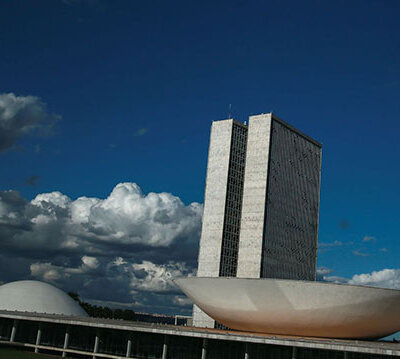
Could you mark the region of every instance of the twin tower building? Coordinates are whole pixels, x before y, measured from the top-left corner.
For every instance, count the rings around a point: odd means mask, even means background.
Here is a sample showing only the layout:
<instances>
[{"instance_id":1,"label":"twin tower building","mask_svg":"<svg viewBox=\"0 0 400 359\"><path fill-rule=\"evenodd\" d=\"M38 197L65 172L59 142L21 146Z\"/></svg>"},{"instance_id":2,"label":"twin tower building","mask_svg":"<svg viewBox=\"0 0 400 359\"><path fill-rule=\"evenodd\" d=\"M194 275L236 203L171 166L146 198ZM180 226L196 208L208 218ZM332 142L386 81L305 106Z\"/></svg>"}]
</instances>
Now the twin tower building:
<instances>
[{"instance_id":1,"label":"twin tower building","mask_svg":"<svg viewBox=\"0 0 400 359\"><path fill-rule=\"evenodd\" d=\"M269 113L250 117L248 126L232 119L212 122L209 150L202 230L200 244L197 276L202 277L220 277L269 278L315 280L321 167L321 144ZM193 318L193 325L203 327L219 326L215 321L194 305Z\"/></svg>"}]
</instances>

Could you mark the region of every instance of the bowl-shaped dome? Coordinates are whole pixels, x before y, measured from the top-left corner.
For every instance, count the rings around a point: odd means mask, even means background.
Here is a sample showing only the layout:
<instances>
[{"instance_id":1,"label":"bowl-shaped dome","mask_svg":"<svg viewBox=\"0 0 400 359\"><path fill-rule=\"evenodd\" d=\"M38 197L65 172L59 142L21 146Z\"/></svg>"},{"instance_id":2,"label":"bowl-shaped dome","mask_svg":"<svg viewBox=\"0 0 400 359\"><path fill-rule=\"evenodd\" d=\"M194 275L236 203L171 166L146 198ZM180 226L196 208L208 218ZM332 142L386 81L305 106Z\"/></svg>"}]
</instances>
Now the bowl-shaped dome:
<instances>
[{"instance_id":1,"label":"bowl-shaped dome","mask_svg":"<svg viewBox=\"0 0 400 359\"><path fill-rule=\"evenodd\" d=\"M343 338L377 338L386 336L400 330L400 290L387 289L317 282L271 279L215 278L190 277L175 280L179 287L206 313L214 319L230 328L245 331L304 336Z\"/></svg>"},{"instance_id":2,"label":"bowl-shaped dome","mask_svg":"<svg viewBox=\"0 0 400 359\"><path fill-rule=\"evenodd\" d=\"M79 304L75 301L67 294L54 286L44 282L27 280L8 283L0 286L0 310L43 313L52 314L58 314L72 316L81 316L88 317L87 313L81 308Z\"/></svg>"}]
</instances>

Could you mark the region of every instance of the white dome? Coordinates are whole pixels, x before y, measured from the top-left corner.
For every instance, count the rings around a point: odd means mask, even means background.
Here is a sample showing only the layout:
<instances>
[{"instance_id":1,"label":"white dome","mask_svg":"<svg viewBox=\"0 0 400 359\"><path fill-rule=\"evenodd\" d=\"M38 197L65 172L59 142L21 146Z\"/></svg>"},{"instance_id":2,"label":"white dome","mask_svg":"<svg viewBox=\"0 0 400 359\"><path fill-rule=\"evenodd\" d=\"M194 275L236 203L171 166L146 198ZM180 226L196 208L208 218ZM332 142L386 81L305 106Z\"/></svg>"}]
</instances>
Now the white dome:
<instances>
[{"instance_id":1,"label":"white dome","mask_svg":"<svg viewBox=\"0 0 400 359\"><path fill-rule=\"evenodd\" d=\"M30 280L26 280L8 283L0 286L0 310L43 313L52 314L57 314L73 316L81 316L88 317L87 313L80 307L80 305L67 294L54 286L43 282Z\"/></svg>"}]
</instances>

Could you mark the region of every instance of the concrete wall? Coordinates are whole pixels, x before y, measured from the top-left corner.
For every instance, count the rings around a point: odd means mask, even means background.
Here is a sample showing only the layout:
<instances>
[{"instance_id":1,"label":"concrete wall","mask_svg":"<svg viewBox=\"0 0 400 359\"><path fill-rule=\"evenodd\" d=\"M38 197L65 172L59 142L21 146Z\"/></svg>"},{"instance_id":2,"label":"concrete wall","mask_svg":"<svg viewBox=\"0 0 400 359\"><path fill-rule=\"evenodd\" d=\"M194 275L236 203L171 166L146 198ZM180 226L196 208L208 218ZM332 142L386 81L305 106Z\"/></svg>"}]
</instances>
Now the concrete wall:
<instances>
[{"instance_id":1,"label":"concrete wall","mask_svg":"<svg viewBox=\"0 0 400 359\"><path fill-rule=\"evenodd\" d=\"M197 275L207 277L219 277L221 249L225 211L227 186L230 154L233 120L229 120L217 121L212 123L211 130L206 181L202 230L200 242L198 262L198 270ZM193 322L194 326L207 327L214 327L214 321L195 307L193 311Z\"/></svg>"},{"instance_id":2,"label":"concrete wall","mask_svg":"<svg viewBox=\"0 0 400 359\"><path fill-rule=\"evenodd\" d=\"M207 328L214 328L215 324L215 320L213 319L201 310L197 305L193 305L193 325L194 327Z\"/></svg>"},{"instance_id":3,"label":"concrete wall","mask_svg":"<svg viewBox=\"0 0 400 359\"><path fill-rule=\"evenodd\" d=\"M213 277L218 277L224 220L229 163L232 130L233 120L212 122L208 159L205 194L203 218L198 261L198 276Z\"/></svg>"},{"instance_id":4,"label":"concrete wall","mask_svg":"<svg viewBox=\"0 0 400 359\"><path fill-rule=\"evenodd\" d=\"M261 270L261 259L264 227L265 207L267 187L268 161L269 155L271 123L271 114L262 114L264 115L250 116L249 122L246 161L244 181L241 224L238 259L238 264L237 277L250 278L259 278Z\"/></svg>"}]
</instances>

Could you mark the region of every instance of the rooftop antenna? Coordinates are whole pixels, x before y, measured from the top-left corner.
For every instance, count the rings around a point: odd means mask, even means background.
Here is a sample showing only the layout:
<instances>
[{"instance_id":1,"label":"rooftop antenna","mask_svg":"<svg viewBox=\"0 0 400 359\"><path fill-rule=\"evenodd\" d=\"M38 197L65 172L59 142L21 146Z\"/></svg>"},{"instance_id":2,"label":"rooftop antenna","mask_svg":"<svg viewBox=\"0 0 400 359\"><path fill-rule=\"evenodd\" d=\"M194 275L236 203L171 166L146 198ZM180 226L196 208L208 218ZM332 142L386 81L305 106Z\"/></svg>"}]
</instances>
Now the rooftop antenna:
<instances>
[{"instance_id":1,"label":"rooftop antenna","mask_svg":"<svg viewBox=\"0 0 400 359\"><path fill-rule=\"evenodd\" d=\"M228 119L231 119L231 112L232 106L233 105L229 104L228 115Z\"/></svg>"}]
</instances>

